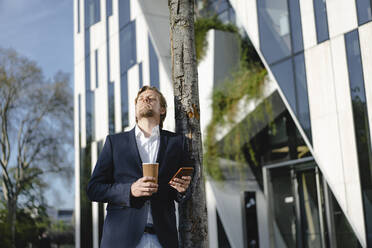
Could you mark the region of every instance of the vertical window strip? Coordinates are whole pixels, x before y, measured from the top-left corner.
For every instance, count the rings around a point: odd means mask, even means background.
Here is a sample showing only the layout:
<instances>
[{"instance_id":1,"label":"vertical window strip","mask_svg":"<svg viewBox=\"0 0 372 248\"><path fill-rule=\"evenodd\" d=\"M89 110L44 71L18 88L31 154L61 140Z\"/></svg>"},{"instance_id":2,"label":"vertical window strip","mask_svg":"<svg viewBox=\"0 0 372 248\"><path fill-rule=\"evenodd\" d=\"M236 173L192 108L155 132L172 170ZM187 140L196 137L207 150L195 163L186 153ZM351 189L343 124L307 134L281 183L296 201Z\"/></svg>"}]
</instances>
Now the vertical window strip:
<instances>
[{"instance_id":1,"label":"vertical window strip","mask_svg":"<svg viewBox=\"0 0 372 248\"><path fill-rule=\"evenodd\" d=\"M150 70L150 85L153 86L157 87L159 89L160 84L159 83L159 66L158 57L156 53L155 49L151 40L150 35L148 35L149 52Z\"/></svg>"},{"instance_id":2,"label":"vertical window strip","mask_svg":"<svg viewBox=\"0 0 372 248\"><path fill-rule=\"evenodd\" d=\"M82 129L81 124L81 94L78 94L78 126L79 142L79 150L81 146L81 131L82 133L81 127Z\"/></svg>"},{"instance_id":3,"label":"vertical window strip","mask_svg":"<svg viewBox=\"0 0 372 248\"><path fill-rule=\"evenodd\" d=\"M142 63L143 62L139 63L139 88L142 88L143 86L143 72Z\"/></svg>"},{"instance_id":4,"label":"vertical window strip","mask_svg":"<svg viewBox=\"0 0 372 248\"><path fill-rule=\"evenodd\" d=\"M85 0L85 27L87 28L96 23L100 21L100 0Z\"/></svg>"},{"instance_id":5,"label":"vertical window strip","mask_svg":"<svg viewBox=\"0 0 372 248\"><path fill-rule=\"evenodd\" d=\"M80 33L80 0L77 0L77 33Z\"/></svg>"},{"instance_id":6,"label":"vertical window strip","mask_svg":"<svg viewBox=\"0 0 372 248\"><path fill-rule=\"evenodd\" d=\"M369 0L356 0L356 4L358 17L358 24L361 25L368 22L372 20L371 5L371 1Z\"/></svg>"},{"instance_id":7,"label":"vertical window strip","mask_svg":"<svg viewBox=\"0 0 372 248\"><path fill-rule=\"evenodd\" d=\"M114 134L115 132L115 101L114 88L114 84L113 82L109 82L108 85L108 111L109 117L108 115L109 124L108 122L109 130L109 134Z\"/></svg>"},{"instance_id":8,"label":"vertical window strip","mask_svg":"<svg viewBox=\"0 0 372 248\"><path fill-rule=\"evenodd\" d=\"M122 130L124 130L129 124L129 118L128 95L128 85L127 72L126 72L122 74L121 79L121 114L122 126Z\"/></svg>"},{"instance_id":9,"label":"vertical window strip","mask_svg":"<svg viewBox=\"0 0 372 248\"><path fill-rule=\"evenodd\" d=\"M135 21L132 21L132 22L126 25L120 32L120 63L121 73L125 72L136 63L136 25Z\"/></svg>"},{"instance_id":10,"label":"vertical window strip","mask_svg":"<svg viewBox=\"0 0 372 248\"><path fill-rule=\"evenodd\" d=\"M329 35L328 24L327 15L326 0L313 0L313 4L314 10L316 29L317 35L317 42L320 43L325 41L329 39Z\"/></svg>"},{"instance_id":11,"label":"vertical window strip","mask_svg":"<svg viewBox=\"0 0 372 248\"><path fill-rule=\"evenodd\" d=\"M288 9L290 20L290 26L291 30L290 31L292 43L292 54L303 50L303 42L302 27L301 14L300 9L299 0L290 0L292 1L288 1Z\"/></svg>"},{"instance_id":12,"label":"vertical window strip","mask_svg":"<svg viewBox=\"0 0 372 248\"><path fill-rule=\"evenodd\" d=\"M359 167L359 171L360 177L366 227L367 237L367 246L372 248L372 219L368 217L372 215L372 210L371 206L372 200L372 161L370 128L369 128L367 107L365 91L363 71L360 48L358 31L357 29L345 34L345 42L348 68L349 80L353 114L355 134Z\"/></svg>"},{"instance_id":13,"label":"vertical window strip","mask_svg":"<svg viewBox=\"0 0 372 248\"><path fill-rule=\"evenodd\" d=\"M95 53L95 80L96 88L100 87L99 86L99 73L98 68L99 70L98 63L98 51L96 48Z\"/></svg>"},{"instance_id":14,"label":"vertical window strip","mask_svg":"<svg viewBox=\"0 0 372 248\"><path fill-rule=\"evenodd\" d=\"M307 136L311 144L312 142L311 122L309 108L308 94L306 74L305 60L303 52L293 57L294 74L297 108L297 117L303 129Z\"/></svg>"},{"instance_id":15,"label":"vertical window strip","mask_svg":"<svg viewBox=\"0 0 372 248\"><path fill-rule=\"evenodd\" d=\"M91 201L87 198L86 190L91 174L91 144L87 143L86 147L81 149L80 154L80 247L93 247L93 236L92 227L93 223L92 216L92 205Z\"/></svg>"},{"instance_id":16,"label":"vertical window strip","mask_svg":"<svg viewBox=\"0 0 372 248\"><path fill-rule=\"evenodd\" d=\"M113 12L113 6L111 5L113 5L112 1L114 0L106 0L106 10L107 14L106 12L107 17L112 16Z\"/></svg>"}]
</instances>

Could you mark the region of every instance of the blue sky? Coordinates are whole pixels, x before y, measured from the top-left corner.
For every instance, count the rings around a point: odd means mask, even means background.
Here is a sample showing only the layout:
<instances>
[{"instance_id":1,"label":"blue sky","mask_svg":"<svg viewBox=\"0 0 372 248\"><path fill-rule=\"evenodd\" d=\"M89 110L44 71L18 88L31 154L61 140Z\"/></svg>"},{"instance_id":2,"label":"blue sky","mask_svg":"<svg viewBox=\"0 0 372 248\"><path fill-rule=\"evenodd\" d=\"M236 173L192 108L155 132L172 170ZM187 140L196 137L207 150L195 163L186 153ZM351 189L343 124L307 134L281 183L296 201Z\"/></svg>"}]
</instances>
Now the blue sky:
<instances>
[{"instance_id":1,"label":"blue sky","mask_svg":"<svg viewBox=\"0 0 372 248\"><path fill-rule=\"evenodd\" d=\"M43 71L45 76L49 78L60 70L71 74L71 84L73 84L73 0L0 0L0 47L7 48L13 48L20 54L27 57L32 60L36 61ZM55 180L53 175L53 180L52 187L47 191L46 195L48 203L58 208L74 208L74 179L69 182L59 180ZM67 156L73 156L73 151Z\"/></svg>"}]
</instances>

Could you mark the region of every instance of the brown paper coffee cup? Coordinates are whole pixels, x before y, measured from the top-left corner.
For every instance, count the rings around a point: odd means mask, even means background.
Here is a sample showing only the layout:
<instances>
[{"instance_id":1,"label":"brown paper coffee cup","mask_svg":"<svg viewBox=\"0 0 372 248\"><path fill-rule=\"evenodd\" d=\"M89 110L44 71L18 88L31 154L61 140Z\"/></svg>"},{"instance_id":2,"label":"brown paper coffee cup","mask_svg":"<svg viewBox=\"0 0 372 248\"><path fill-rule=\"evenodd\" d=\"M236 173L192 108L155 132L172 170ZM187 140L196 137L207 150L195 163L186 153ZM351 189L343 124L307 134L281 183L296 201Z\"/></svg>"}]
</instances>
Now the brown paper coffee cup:
<instances>
[{"instance_id":1,"label":"brown paper coffee cup","mask_svg":"<svg viewBox=\"0 0 372 248\"><path fill-rule=\"evenodd\" d=\"M159 163L142 163L143 172L143 176L155 177L155 183L158 183L158 173Z\"/></svg>"}]
</instances>

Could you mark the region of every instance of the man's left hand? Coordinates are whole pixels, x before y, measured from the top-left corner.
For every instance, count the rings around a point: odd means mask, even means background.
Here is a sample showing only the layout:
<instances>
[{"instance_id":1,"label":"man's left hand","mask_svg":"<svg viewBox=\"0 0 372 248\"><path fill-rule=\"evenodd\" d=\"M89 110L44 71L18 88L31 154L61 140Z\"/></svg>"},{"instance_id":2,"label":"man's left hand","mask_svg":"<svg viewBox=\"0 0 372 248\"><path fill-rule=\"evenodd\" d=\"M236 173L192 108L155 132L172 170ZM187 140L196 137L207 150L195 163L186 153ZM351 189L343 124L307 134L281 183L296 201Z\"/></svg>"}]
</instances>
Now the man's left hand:
<instances>
[{"instance_id":1,"label":"man's left hand","mask_svg":"<svg viewBox=\"0 0 372 248\"><path fill-rule=\"evenodd\" d=\"M175 178L169 182L170 186L174 188L180 193L184 193L186 191L190 184L191 180L191 176L183 176L182 179L178 178Z\"/></svg>"}]
</instances>

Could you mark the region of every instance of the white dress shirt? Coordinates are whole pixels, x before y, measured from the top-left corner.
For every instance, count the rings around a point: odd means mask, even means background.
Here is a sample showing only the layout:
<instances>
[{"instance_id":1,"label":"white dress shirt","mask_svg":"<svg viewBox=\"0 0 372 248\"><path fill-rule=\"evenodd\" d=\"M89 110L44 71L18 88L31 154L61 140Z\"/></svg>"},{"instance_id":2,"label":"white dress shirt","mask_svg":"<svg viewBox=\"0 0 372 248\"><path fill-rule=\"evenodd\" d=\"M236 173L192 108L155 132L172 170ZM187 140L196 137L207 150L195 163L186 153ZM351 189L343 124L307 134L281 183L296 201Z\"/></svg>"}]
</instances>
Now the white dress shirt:
<instances>
[{"instance_id":1,"label":"white dress shirt","mask_svg":"<svg viewBox=\"0 0 372 248\"><path fill-rule=\"evenodd\" d=\"M160 132L159 125L156 126L152 129L150 137L145 137L145 136L141 129L136 124L135 130L135 134L137 146L142 162L143 163L155 163L156 161L160 143ZM153 224L153 220L151 212L151 208L150 201L147 201L146 203L148 207L148 215L147 222L148 226Z\"/></svg>"}]
</instances>

